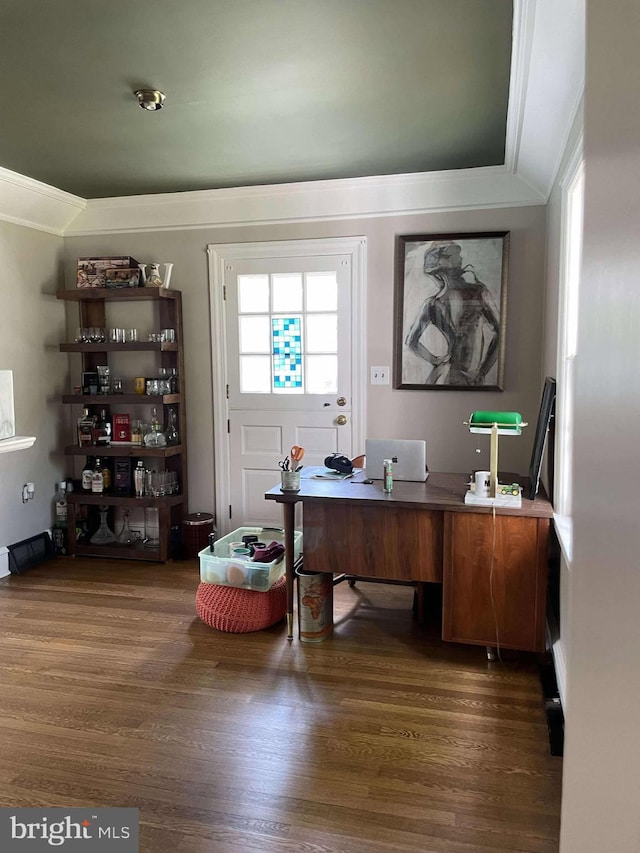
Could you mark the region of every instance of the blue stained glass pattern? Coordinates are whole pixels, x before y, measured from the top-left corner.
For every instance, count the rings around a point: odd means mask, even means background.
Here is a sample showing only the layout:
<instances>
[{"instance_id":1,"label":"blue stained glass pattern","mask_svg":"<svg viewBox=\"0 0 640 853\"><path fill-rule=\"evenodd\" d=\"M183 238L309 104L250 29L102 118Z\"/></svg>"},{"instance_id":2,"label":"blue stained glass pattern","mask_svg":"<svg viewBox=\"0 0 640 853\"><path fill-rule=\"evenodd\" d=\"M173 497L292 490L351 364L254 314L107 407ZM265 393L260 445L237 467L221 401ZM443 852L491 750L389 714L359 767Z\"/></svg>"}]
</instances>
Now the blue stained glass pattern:
<instances>
[{"instance_id":1,"label":"blue stained glass pattern","mask_svg":"<svg viewBox=\"0 0 640 853\"><path fill-rule=\"evenodd\" d=\"M273 383L275 389L290 388L302 388L302 356L301 323L300 317L291 317L289 318L272 318L272 345L274 376Z\"/></svg>"}]
</instances>

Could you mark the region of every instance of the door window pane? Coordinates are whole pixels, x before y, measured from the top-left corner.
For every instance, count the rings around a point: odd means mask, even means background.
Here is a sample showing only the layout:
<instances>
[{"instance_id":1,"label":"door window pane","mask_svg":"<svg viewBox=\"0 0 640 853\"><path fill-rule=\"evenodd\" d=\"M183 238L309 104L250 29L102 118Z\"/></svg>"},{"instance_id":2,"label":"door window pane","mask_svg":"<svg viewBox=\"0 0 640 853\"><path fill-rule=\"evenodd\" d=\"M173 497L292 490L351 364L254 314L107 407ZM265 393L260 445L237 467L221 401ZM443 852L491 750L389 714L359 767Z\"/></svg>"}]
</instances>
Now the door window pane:
<instances>
[{"instance_id":1,"label":"door window pane","mask_svg":"<svg viewBox=\"0 0 640 853\"><path fill-rule=\"evenodd\" d=\"M274 376L273 383L274 391L279 391L283 389L302 389L302 350L301 317L278 318L274 317L272 321L272 335L273 369Z\"/></svg>"},{"instance_id":2,"label":"door window pane","mask_svg":"<svg viewBox=\"0 0 640 853\"><path fill-rule=\"evenodd\" d=\"M239 318L240 341L239 346L241 354L252 353L271 353L271 347L269 320L267 316L258 317L250 316Z\"/></svg>"},{"instance_id":3,"label":"door window pane","mask_svg":"<svg viewBox=\"0 0 640 853\"><path fill-rule=\"evenodd\" d=\"M337 379L338 361L336 355L308 355L306 361L307 393L324 394L333 394L337 393Z\"/></svg>"},{"instance_id":4,"label":"door window pane","mask_svg":"<svg viewBox=\"0 0 640 853\"><path fill-rule=\"evenodd\" d=\"M238 275L238 291L239 309L240 313L261 312L269 312L269 276L265 274L257 275Z\"/></svg>"},{"instance_id":5,"label":"door window pane","mask_svg":"<svg viewBox=\"0 0 640 853\"><path fill-rule=\"evenodd\" d=\"M319 314L317 315L309 315L306 319L306 351L309 353L337 353L337 346L338 342L337 331L337 314L323 315Z\"/></svg>"},{"instance_id":6,"label":"door window pane","mask_svg":"<svg viewBox=\"0 0 640 853\"><path fill-rule=\"evenodd\" d=\"M338 293L336 272L325 272L321 273L306 273L306 307L307 311L337 311L337 301Z\"/></svg>"},{"instance_id":7,"label":"door window pane","mask_svg":"<svg viewBox=\"0 0 640 853\"><path fill-rule=\"evenodd\" d=\"M268 394L271 390L271 357L267 355L265 356L240 356L240 391L247 394L256 393L261 393Z\"/></svg>"},{"instance_id":8,"label":"door window pane","mask_svg":"<svg viewBox=\"0 0 640 853\"><path fill-rule=\"evenodd\" d=\"M272 276L272 309L274 313L283 312L300 312L302 309L302 276L298 273L291 274L276 274Z\"/></svg>"}]
</instances>

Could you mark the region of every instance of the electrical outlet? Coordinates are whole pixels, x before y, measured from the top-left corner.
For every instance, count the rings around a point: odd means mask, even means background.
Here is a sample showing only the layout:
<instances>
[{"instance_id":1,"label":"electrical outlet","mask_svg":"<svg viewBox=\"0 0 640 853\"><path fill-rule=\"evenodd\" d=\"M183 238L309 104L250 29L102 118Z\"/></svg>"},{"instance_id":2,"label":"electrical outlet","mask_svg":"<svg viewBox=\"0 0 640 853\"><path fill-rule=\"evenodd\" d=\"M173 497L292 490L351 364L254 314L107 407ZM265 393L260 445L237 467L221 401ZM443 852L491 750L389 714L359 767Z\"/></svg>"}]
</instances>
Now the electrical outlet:
<instances>
[{"instance_id":1,"label":"electrical outlet","mask_svg":"<svg viewBox=\"0 0 640 853\"><path fill-rule=\"evenodd\" d=\"M372 366L370 369L370 384L375 385L389 385L389 376L390 370L388 366Z\"/></svg>"}]
</instances>

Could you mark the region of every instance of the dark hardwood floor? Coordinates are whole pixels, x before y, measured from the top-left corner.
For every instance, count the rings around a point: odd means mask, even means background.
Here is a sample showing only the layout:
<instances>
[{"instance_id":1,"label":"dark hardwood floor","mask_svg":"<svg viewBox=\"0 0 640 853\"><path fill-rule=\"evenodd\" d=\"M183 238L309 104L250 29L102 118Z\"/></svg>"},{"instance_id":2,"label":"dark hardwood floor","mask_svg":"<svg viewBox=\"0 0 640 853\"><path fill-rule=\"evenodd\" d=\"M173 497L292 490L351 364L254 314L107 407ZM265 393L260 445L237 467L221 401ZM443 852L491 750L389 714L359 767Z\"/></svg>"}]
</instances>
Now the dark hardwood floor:
<instances>
[{"instance_id":1,"label":"dark hardwood floor","mask_svg":"<svg viewBox=\"0 0 640 853\"><path fill-rule=\"evenodd\" d=\"M411 588L378 584L335 587L335 634L317 645L286 642L284 623L265 631L242 635L219 633L197 618L193 602L199 578L197 560L162 565L66 558L0 582L0 806L123 806L139 808L141 848L146 853L473 853L557 852L562 760L550 755L542 692L534 657L503 653L503 661L487 662L484 648L445 644L438 639L438 625L420 627L411 617Z\"/></svg>"}]
</instances>

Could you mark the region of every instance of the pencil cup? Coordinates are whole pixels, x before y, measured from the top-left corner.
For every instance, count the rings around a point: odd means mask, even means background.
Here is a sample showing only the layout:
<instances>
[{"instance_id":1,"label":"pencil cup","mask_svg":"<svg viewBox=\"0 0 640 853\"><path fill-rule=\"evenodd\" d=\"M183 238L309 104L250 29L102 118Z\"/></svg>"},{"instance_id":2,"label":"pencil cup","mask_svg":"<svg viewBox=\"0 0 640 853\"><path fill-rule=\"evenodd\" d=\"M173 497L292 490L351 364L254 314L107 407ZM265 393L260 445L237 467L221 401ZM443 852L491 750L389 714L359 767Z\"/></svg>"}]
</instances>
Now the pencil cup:
<instances>
[{"instance_id":1,"label":"pencil cup","mask_svg":"<svg viewBox=\"0 0 640 853\"><path fill-rule=\"evenodd\" d=\"M293 491L291 492L299 491L300 487L300 473L293 471L281 471L281 491Z\"/></svg>"}]
</instances>

